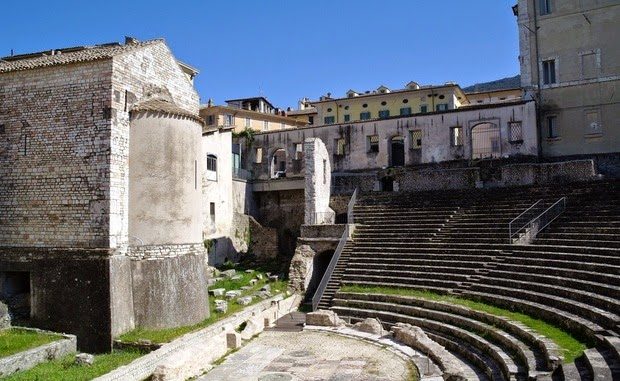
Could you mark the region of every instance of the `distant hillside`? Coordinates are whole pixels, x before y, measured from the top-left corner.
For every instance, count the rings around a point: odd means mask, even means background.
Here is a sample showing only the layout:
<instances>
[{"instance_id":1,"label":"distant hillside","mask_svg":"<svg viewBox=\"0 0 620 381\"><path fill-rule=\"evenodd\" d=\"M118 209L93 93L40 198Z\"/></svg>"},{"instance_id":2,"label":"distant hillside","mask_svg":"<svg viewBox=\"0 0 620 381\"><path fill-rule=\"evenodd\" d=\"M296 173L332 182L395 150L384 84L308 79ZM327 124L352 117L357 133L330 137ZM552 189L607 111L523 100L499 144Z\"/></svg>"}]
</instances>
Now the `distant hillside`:
<instances>
[{"instance_id":1,"label":"distant hillside","mask_svg":"<svg viewBox=\"0 0 620 381\"><path fill-rule=\"evenodd\" d=\"M520 88L520 74L513 77L509 77L489 82L479 83L463 88L463 91L467 93L472 92L478 92L498 90L505 89L516 88Z\"/></svg>"}]
</instances>

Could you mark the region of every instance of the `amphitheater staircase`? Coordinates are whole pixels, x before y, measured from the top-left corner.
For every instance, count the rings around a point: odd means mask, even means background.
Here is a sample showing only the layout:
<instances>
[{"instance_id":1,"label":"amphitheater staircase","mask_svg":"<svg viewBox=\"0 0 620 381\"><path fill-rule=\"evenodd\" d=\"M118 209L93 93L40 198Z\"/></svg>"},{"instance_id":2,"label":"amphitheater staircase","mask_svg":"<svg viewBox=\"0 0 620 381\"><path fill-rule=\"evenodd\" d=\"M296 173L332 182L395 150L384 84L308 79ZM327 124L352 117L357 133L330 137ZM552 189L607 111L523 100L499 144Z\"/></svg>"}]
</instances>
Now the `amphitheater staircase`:
<instances>
[{"instance_id":1,"label":"amphitheater staircase","mask_svg":"<svg viewBox=\"0 0 620 381\"><path fill-rule=\"evenodd\" d=\"M353 322L369 317L377 317L387 325L403 322L421 327L432 338L477 371L481 380L620 380L620 191L620 181L606 181L553 187L514 188L494 190L404 193L376 193L360 196L354 211L357 226L353 241L349 241L319 307L331 309ZM563 364L563 356L554 343L520 323L455 305L406 296L350 293L338 291L342 284L351 285L393 287L457 295L507 309L521 312L557 325L588 342L591 346L573 363ZM566 211L528 245L513 245L508 237L507 223L537 201L550 205L560 197L567 197Z\"/></svg>"}]
</instances>

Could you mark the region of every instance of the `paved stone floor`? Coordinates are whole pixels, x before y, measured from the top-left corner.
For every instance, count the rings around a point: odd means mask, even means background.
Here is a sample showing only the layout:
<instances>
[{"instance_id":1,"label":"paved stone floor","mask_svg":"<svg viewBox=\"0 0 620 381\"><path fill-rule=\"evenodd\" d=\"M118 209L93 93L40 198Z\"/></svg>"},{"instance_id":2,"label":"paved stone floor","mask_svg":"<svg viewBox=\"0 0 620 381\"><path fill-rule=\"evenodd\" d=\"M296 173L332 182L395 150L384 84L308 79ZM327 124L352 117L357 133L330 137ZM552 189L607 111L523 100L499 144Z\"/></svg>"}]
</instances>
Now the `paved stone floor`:
<instances>
[{"instance_id":1,"label":"paved stone floor","mask_svg":"<svg viewBox=\"0 0 620 381\"><path fill-rule=\"evenodd\" d=\"M381 346L334 334L308 331L296 332L266 331L230 356L221 364L199 379L203 381L300 381L304 380L353 381L391 381L412 380L412 368L407 361Z\"/></svg>"}]
</instances>

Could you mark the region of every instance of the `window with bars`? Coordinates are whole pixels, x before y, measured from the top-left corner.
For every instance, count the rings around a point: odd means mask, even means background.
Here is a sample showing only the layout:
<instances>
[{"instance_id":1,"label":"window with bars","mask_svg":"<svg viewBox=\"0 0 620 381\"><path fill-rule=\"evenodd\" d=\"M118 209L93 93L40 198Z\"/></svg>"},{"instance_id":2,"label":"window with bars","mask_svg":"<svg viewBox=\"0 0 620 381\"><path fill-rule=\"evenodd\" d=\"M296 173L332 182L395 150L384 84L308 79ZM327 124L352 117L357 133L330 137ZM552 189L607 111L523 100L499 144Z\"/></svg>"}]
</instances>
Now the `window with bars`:
<instances>
[{"instance_id":1,"label":"window with bars","mask_svg":"<svg viewBox=\"0 0 620 381\"><path fill-rule=\"evenodd\" d=\"M428 106L426 105L421 105L420 108L420 113L427 113L428 111Z\"/></svg>"},{"instance_id":2,"label":"window with bars","mask_svg":"<svg viewBox=\"0 0 620 381\"><path fill-rule=\"evenodd\" d=\"M436 111L447 111L448 109L448 104L446 103L436 104Z\"/></svg>"},{"instance_id":3,"label":"window with bars","mask_svg":"<svg viewBox=\"0 0 620 381\"><path fill-rule=\"evenodd\" d=\"M345 150L346 142L344 138L340 138L335 140L336 149L335 151L337 156L344 156L345 154Z\"/></svg>"},{"instance_id":4,"label":"window with bars","mask_svg":"<svg viewBox=\"0 0 620 381\"><path fill-rule=\"evenodd\" d=\"M523 140L523 134L522 123L523 122L519 121L508 122L509 128L510 138L510 142L513 143L522 142Z\"/></svg>"},{"instance_id":5,"label":"window with bars","mask_svg":"<svg viewBox=\"0 0 620 381\"><path fill-rule=\"evenodd\" d=\"M462 146L463 144L463 130L462 126L454 126L456 127L451 127L450 132L450 140L451 146L455 147Z\"/></svg>"},{"instance_id":6,"label":"window with bars","mask_svg":"<svg viewBox=\"0 0 620 381\"><path fill-rule=\"evenodd\" d=\"M410 115L412 114L412 110L411 107L404 107L400 109L400 115L403 116Z\"/></svg>"},{"instance_id":7,"label":"window with bars","mask_svg":"<svg viewBox=\"0 0 620 381\"><path fill-rule=\"evenodd\" d=\"M369 112L363 112L361 113L360 114L360 120L367 120L371 119L371 113Z\"/></svg>"},{"instance_id":8,"label":"window with bars","mask_svg":"<svg viewBox=\"0 0 620 381\"><path fill-rule=\"evenodd\" d=\"M379 136L377 135L370 135L372 136L367 136L367 152L372 153L378 153L379 151Z\"/></svg>"},{"instance_id":9,"label":"window with bars","mask_svg":"<svg viewBox=\"0 0 620 381\"><path fill-rule=\"evenodd\" d=\"M245 127L250 128L251 124L251 119L249 118L245 118Z\"/></svg>"},{"instance_id":10,"label":"window with bars","mask_svg":"<svg viewBox=\"0 0 620 381\"><path fill-rule=\"evenodd\" d=\"M268 121L264 121L263 124L263 129L264 131L268 131L269 127L269 123Z\"/></svg>"},{"instance_id":11,"label":"window with bars","mask_svg":"<svg viewBox=\"0 0 620 381\"><path fill-rule=\"evenodd\" d=\"M225 115L224 116L224 126L230 126L234 125L234 116L231 114L227 114Z\"/></svg>"},{"instance_id":12,"label":"window with bars","mask_svg":"<svg viewBox=\"0 0 620 381\"><path fill-rule=\"evenodd\" d=\"M350 120L350 114L344 114L344 122L349 122Z\"/></svg>"},{"instance_id":13,"label":"window with bars","mask_svg":"<svg viewBox=\"0 0 620 381\"><path fill-rule=\"evenodd\" d=\"M378 114L379 118L382 119L388 118L390 115L390 111L388 110L380 110Z\"/></svg>"},{"instance_id":14,"label":"window with bars","mask_svg":"<svg viewBox=\"0 0 620 381\"><path fill-rule=\"evenodd\" d=\"M335 122L335 116L328 116L324 117L324 124L334 124Z\"/></svg>"},{"instance_id":15,"label":"window with bars","mask_svg":"<svg viewBox=\"0 0 620 381\"><path fill-rule=\"evenodd\" d=\"M410 131L411 144L411 148L414 149L421 149L422 145L422 130L414 130Z\"/></svg>"}]
</instances>

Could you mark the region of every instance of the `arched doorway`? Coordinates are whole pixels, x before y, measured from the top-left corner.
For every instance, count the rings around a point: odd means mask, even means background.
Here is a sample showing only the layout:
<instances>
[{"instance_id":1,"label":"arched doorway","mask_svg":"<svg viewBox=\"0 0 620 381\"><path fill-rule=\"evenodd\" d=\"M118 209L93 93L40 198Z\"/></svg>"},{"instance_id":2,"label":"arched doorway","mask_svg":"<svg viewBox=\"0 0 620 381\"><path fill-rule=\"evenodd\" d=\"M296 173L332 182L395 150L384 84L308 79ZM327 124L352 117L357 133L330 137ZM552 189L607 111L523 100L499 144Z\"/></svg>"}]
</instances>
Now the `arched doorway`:
<instances>
[{"instance_id":1,"label":"arched doorway","mask_svg":"<svg viewBox=\"0 0 620 381\"><path fill-rule=\"evenodd\" d=\"M471 131L472 147L472 159L496 158L501 156L500 131L499 126L493 123L482 123L473 127Z\"/></svg>"},{"instance_id":2,"label":"arched doorway","mask_svg":"<svg viewBox=\"0 0 620 381\"><path fill-rule=\"evenodd\" d=\"M329 250L321 252L315 255L313 259L313 267L311 279L308 285L306 294L306 298L309 299L313 297L326 271L333 256L334 252L333 250Z\"/></svg>"},{"instance_id":3,"label":"arched doorway","mask_svg":"<svg viewBox=\"0 0 620 381\"><path fill-rule=\"evenodd\" d=\"M271 164L271 178L275 178L286 177L286 151L283 149L277 149L273 154Z\"/></svg>"},{"instance_id":4,"label":"arched doorway","mask_svg":"<svg viewBox=\"0 0 620 381\"><path fill-rule=\"evenodd\" d=\"M390 146L390 166L403 166L405 163L404 136L395 136L391 139Z\"/></svg>"}]
</instances>

